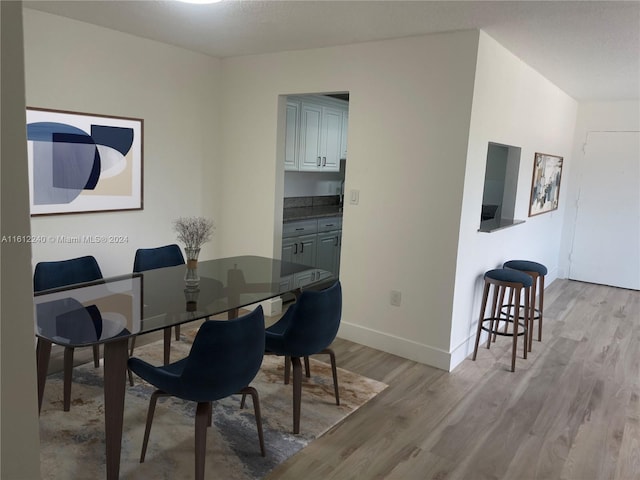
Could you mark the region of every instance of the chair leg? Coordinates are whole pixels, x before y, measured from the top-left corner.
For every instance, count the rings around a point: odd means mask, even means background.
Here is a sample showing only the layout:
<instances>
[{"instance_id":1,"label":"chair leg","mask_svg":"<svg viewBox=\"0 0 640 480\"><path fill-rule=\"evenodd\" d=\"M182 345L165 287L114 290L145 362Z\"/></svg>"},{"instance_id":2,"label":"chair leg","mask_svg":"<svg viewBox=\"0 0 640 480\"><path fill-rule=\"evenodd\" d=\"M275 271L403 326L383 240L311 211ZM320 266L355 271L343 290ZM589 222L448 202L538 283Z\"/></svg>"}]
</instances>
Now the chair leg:
<instances>
[{"instance_id":1,"label":"chair leg","mask_svg":"<svg viewBox=\"0 0 640 480\"><path fill-rule=\"evenodd\" d=\"M152 395L150 399L149 407L148 411L142 448L140 459L140 463L144 463L148 443L151 426L155 410L157 399L162 396L167 396L169 395L160 390L156 390Z\"/></svg>"},{"instance_id":2,"label":"chair leg","mask_svg":"<svg viewBox=\"0 0 640 480\"><path fill-rule=\"evenodd\" d=\"M518 331L520 311L520 292L519 290L515 293L514 308L513 337L512 354L511 371L514 372L515 370L516 357L517 345ZM526 353L526 346L525 351Z\"/></svg>"},{"instance_id":3,"label":"chair leg","mask_svg":"<svg viewBox=\"0 0 640 480\"><path fill-rule=\"evenodd\" d=\"M136 336L132 336L130 340L130 350L129 355L132 356L133 356L134 351L136 342Z\"/></svg>"},{"instance_id":4,"label":"chair leg","mask_svg":"<svg viewBox=\"0 0 640 480\"><path fill-rule=\"evenodd\" d=\"M243 394L243 403L247 394L251 395L254 408L254 413L258 435L260 448L261 452L261 456L265 457L266 455L263 432L260 406L259 397L258 393L256 389L252 387L246 387L239 392Z\"/></svg>"},{"instance_id":5,"label":"chair leg","mask_svg":"<svg viewBox=\"0 0 640 480\"><path fill-rule=\"evenodd\" d=\"M300 434L300 424L301 402L302 378L302 365L299 357L292 357L291 362L293 366L293 434Z\"/></svg>"},{"instance_id":6,"label":"chair leg","mask_svg":"<svg viewBox=\"0 0 640 480\"><path fill-rule=\"evenodd\" d=\"M63 410L69 412L70 408L71 386L72 380L73 363L74 349L73 347L65 347L64 352L63 371L64 369L63 378L64 376L63 385Z\"/></svg>"},{"instance_id":7,"label":"chair leg","mask_svg":"<svg viewBox=\"0 0 640 480\"><path fill-rule=\"evenodd\" d=\"M132 336L130 341L130 345L129 356L132 357L133 355L134 350L136 341L136 336ZM130 386L134 386L133 374L130 368L127 368L127 370Z\"/></svg>"},{"instance_id":8,"label":"chair leg","mask_svg":"<svg viewBox=\"0 0 640 480\"><path fill-rule=\"evenodd\" d=\"M527 327L530 327L530 333L528 341L528 351L530 352L532 351L533 333L533 324L535 316L535 311L537 287L537 276L529 274L532 276L533 280L532 286L528 289L530 293L529 294L529 304L530 312L528 316L530 323Z\"/></svg>"},{"instance_id":9,"label":"chair leg","mask_svg":"<svg viewBox=\"0 0 640 480\"><path fill-rule=\"evenodd\" d=\"M180 340L180 334L181 330L180 329L180 325L176 325L175 328L175 340L178 341Z\"/></svg>"},{"instance_id":10,"label":"chair leg","mask_svg":"<svg viewBox=\"0 0 640 480\"><path fill-rule=\"evenodd\" d=\"M94 366L95 368L99 368L100 363L100 355L99 344L95 344L97 345L93 345L93 352Z\"/></svg>"},{"instance_id":11,"label":"chair leg","mask_svg":"<svg viewBox=\"0 0 640 480\"><path fill-rule=\"evenodd\" d=\"M335 400L336 398L336 405L340 406L339 392L337 372L336 360L334 351L330 348L325 348L321 353L330 355L330 359L332 371L334 386Z\"/></svg>"},{"instance_id":12,"label":"chair leg","mask_svg":"<svg viewBox=\"0 0 640 480\"><path fill-rule=\"evenodd\" d=\"M284 376L284 384L287 385L289 384L290 380L291 361L291 357L289 356L285 356L285 364L284 371L285 369Z\"/></svg>"},{"instance_id":13,"label":"chair leg","mask_svg":"<svg viewBox=\"0 0 640 480\"><path fill-rule=\"evenodd\" d=\"M539 308L538 331L538 341L541 341L542 337L543 310L544 306L544 283L545 279L544 275L539 277L540 284L539 289ZM532 329L531 335L534 333Z\"/></svg>"},{"instance_id":14,"label":"chair leg","mask_svg":"<svg viewBox=\"0 0 640 480\"><path fill-rule=\"evenodd\" d=\"M489 284L485 283L479 318L478 322L478 326L476 336L474 350L472 360L476 360L477 353L481 334L485 310L489 292ZM489 332L489 338L487 344L489 345L491 338L491 332Z\"/></svg>"},{"instance_id":15,"label":"chair leg","mask_svg":"<svg viewBox=\"0 0 640 480\"><path fill-rule=\"evenodd\" d=\"M205 461L206 451L206 444L207 426L211 413L211 402L199 402L196 409L195 428L195 480L204 480Z\"/></svg>"},{"instance_id":16,"label":"chair leg","mask_svg":"<svg viewBox=\"0 0 640 480\"><path fill-rule=\"evenodd\" d=\"M164 359L164 365L169 365L170 361L170 356L171 334L171 327L169 327L164 329L163 334L163 345L164 349L163 350L164 356L163 361Z\"/></svg>"},{"instance_id":17,"label":"chair leg","mask_svg":"<svg viewBox=\"0 0 640 480\"><path fill-rule=\"evenodd\" d=\"M310 378L310 367L309 356L305 356L304 359L305 370L305 374L307 378Z\"/></svg>"}]
</instances>

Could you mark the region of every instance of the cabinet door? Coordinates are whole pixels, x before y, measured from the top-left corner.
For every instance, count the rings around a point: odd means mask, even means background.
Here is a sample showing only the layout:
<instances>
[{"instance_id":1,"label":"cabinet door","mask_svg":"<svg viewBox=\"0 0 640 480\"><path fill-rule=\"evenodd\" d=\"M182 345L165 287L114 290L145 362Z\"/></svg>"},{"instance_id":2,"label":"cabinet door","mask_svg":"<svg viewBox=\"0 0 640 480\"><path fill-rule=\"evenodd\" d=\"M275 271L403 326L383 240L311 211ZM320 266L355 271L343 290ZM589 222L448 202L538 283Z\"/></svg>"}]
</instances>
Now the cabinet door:
<instances>
[{"instance_id":1,"label":"cabinet door","mask_svg":"<svg viewBox=\"0 0 640 480\"><path fill-rule=\"evenodd\" d=\"M310 104L303 103L301 110L300 139L299 157L298 160L299 170L304 171L318 171L321 163L320 145L321 139L322 111L322 107Z\"/></svg>"},{"instance_id":2,"label":"cabinet door","mask_svg":"<svg viewBox=\"0 0 640 480\"><path fill-rule=\"evenodd\" d=\"M347 159L347 145L348 123L348 119L349 115L348 111L343 111L342 114L341 138L341 154L340 158Z\"/></svg>"},{"instance_id":3,"label":"cabinet door","mask_svg":"<svg viewBox=\"0 0 640 480\"><path fill-rule=\"evenodd\" d=\"M317 241L317 235L313 234L314 235L308 235L297 237L298 245L298 252L296 257L294 261L297 263L310 266L315 266L316 259Z\"/></svg>"},{"instance_id":4,"label":"cabinet door","mask_svg":"<svg viewBox=\"0 0 640 480\"><path fill-rule=\"evenodd\" d=\"M321 163L322 171L339 171L341 151L342 111L323 106L321 148Z\"/></svg>"},{"instance_id":5,"label":"cabinet door","mask_svg":"<svg viewBox=\"0 0 640 480\"><path fill-rule=\"evenodd\" d=\"M337 231L318 234L318 241L316 266L320 269L330 272L337 276L336 266L338 263L338 257L337 257L339 249L338 244L339 240Z\"/></svg>"},{"instance_id":6,"label":"cabinet door","mask_svg":"<svg viewBox=\"0 0 640 480\"><path fill-rule=\"evenodd\" d=\"M281 260L289 262L295 262L295 255L297 252L297 240L294 236L294 238L287 238L283 239L282 244L282 251Z\"/></svg>"},{"instance_id":7,"label":"cabinet door","mask_svg":"<svg viewBox=\"0 0 640 480\"><path fill-rule=\"evenodd\" d=\"M300 102L288 101L286 109L285 151L284 166L285 170L298 170L299 137L300 123Z\"/></svg>"}]
</instances>

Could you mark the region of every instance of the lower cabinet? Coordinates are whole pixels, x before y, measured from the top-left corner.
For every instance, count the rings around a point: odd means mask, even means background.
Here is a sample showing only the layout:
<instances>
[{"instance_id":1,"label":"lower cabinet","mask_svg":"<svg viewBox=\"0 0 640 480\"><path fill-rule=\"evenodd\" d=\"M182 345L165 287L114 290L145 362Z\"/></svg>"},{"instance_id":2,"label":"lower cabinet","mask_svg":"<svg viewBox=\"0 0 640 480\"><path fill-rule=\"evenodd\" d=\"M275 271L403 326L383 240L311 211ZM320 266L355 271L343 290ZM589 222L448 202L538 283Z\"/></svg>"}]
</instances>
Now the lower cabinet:
<instances>
[{"instance_id":1,"label":"lower cabinet","mask_svg":"<svg viewBox=\"0 0 640 480\"><path fill-rule=\"evenodd\" d=\"M315 266L317 250L317 234L310 234L298 237L284 238L282 244L282 260L311 266Z\"/></svg>"},{"instance_id":2,"label":"lower cabinet","mask_svg":"<svg viewBox=\"0 0 640 480\"><path fill-rule=\"evenodd\" d=\"M338 277L339 273L341 240L341 217L330 217L317 220L307 220L286 223L283 227L282 254L282 260L316 267L319 270L312 270L293 275L282 279L283 286L294 288L298 287L327 278L332 275Z\"/></svg>"},{"instance_id":3,"label":"lower cabinet","mask_svg":"<svg viewBox=\"0 0 640 480\"><path fill-rule=\"evenodd\" d=\"M330 272L337 276L339 273L340 257L341 241L341 230L337 230L333 231L320 233L317 236L317 254L315 266L319 268Z\"/></svg>"}]
</instances>

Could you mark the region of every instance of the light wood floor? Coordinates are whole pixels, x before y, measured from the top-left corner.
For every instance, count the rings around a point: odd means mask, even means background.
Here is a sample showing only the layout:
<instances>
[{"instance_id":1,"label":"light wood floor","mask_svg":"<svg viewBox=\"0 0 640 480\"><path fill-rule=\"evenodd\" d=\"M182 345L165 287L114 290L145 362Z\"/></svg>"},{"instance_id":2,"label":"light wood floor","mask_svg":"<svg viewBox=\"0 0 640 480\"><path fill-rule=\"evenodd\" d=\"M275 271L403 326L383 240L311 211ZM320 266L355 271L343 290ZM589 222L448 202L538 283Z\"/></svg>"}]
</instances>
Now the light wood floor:
<instances>
[{"instance_id":1,"label":"light wood floor","mask_svg":"<svg viewBox=\"0 0 640 480\"><path fill-rule=\"evenodd\" d=\"M488 350L481 348L476 363L467 358L452 374L339 339L334 344L339 366L387 383L388 389L271 473L268 480L427 479L513 479L640 480L640 292L558 279L545 292L545 322L542 343L535 341L528 360L518 359L515 373L510 372L510 339L502 338Z\"/></svg>"}]
</instances>

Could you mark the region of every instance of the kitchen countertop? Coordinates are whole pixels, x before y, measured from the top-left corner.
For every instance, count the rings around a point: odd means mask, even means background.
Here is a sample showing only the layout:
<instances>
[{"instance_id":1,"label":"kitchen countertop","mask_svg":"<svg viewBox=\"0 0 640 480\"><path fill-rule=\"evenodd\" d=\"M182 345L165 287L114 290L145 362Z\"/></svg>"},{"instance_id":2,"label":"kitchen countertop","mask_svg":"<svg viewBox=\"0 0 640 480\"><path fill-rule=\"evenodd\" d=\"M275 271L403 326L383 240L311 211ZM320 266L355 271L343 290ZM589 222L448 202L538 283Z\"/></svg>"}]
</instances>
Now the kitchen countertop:
<instances>
[{"instance_id":1,"label":"kitchen countertop","mask_svg":"<svg viewBox=\"0 0 640 480\"><path fill-rule=\"evenodd\" d=\"M328 217L336 217L334 216L342 217L343 214L341 205L321 205L319 206L298 207L284 208L283 211L283 223L293 222L294 221Z\"/></svg>"}]
</instances>

